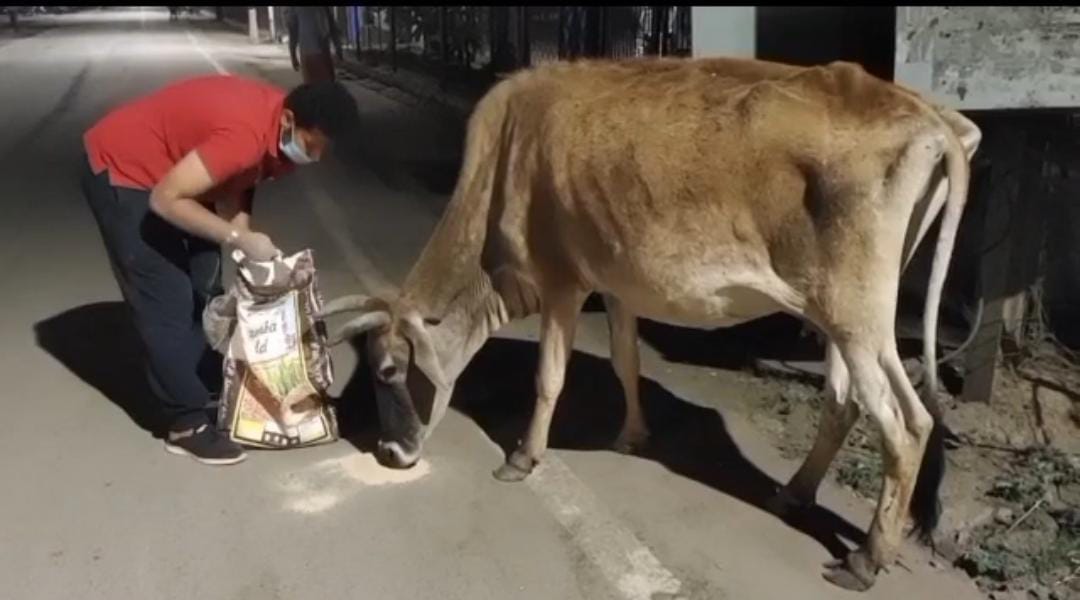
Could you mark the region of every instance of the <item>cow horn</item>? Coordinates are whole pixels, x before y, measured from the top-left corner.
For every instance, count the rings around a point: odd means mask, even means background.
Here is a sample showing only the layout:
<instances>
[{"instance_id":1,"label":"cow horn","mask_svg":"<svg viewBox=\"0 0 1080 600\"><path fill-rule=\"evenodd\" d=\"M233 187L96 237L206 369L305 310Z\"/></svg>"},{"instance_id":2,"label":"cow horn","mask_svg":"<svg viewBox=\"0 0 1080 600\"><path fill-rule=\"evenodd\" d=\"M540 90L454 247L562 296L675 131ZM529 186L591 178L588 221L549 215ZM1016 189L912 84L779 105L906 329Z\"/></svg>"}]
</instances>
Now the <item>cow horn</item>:
<instances>
[{"instance_id":1,"label":"cow horn","mask_svg":"<svg viewBox=\"0 0 1080 600\"><path fill-rule=\"evenodd\" d=\"M363 310L373 310L371 306L373 298L363 294L358 294L341 297L332 300L323 305L321 310L316 313L316 318L323 318L345 312L353 312Z\"/></svg>"},{"instance_id":2,"label":"cow horn","mask_svg":"<svg viewBox=\"0 0 1080 600\"><path fill-rule=\"evenodd\" d=\"M343 341L360 335L375 328L384 327L390 323L390 313L381 310L366 313L348 322L334 334L327 339L327 345L332 346L339 344Z\"/></svg>"}]
</instances>

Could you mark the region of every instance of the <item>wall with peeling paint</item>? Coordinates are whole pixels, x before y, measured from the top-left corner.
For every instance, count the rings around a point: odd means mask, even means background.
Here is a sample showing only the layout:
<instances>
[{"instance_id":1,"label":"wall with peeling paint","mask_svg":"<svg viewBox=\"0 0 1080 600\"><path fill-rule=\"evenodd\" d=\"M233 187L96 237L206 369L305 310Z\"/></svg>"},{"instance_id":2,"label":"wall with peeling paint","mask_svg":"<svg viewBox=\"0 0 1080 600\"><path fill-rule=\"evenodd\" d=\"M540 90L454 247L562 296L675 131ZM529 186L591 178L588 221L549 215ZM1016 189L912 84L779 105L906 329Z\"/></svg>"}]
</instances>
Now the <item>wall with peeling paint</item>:
<instances>
[{"instance_id":1,"label":"wall with peeling paint","mask_svg":"<svg viewBox=\"0 0 1080 600\"><path fill-rule=\"evenodd\" d=\"M960 110L1038 108L1080 108L1080 7L897 7L895 80Z\"/></svg>"}]
</instances>

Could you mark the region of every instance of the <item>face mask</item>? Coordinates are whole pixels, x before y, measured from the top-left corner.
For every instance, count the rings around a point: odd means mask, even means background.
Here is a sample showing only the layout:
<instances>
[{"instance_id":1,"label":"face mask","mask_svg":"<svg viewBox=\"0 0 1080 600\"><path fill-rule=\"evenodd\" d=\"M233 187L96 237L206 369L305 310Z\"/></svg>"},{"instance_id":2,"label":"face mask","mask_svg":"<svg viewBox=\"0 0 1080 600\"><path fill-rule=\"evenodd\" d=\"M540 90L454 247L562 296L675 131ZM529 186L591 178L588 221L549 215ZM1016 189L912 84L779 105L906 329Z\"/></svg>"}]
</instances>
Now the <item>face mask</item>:
<instances>
[{"instance_id":1,"label":"face mask","mask_svg":"<svg viewBox=\"0 0 1080 600\"><path fill-rule=\"evenodd\" d=\"M309 164L315 162L312 158L308 156L304 150L297 142L295 135L295 126L291 126L289 131L288 142L284 142L284 136L279 142L279 146L282 152L295 164Z\"/></svg>"}]
</instances>

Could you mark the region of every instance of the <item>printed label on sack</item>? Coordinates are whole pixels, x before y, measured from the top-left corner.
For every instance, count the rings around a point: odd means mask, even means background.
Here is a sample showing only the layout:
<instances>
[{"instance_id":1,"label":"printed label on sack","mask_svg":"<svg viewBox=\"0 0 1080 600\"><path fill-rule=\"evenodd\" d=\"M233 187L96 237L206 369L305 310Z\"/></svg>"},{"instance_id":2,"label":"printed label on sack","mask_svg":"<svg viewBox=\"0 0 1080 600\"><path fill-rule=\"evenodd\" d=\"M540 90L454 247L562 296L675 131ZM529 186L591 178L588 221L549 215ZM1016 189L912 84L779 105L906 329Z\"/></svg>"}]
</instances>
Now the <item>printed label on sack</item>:
<instances>
[{"instance_id":1,"label":"printed label on sack","mask_svg":"<svg viewBox=\"0 0 1080 600\"><path fill-rule=\"evenodd\" d=\"M288 292L282 299L270 304L262 305L248 309L240 307L241 316L239 329L245 355L250 365L280 359L291 353L296 353L299 340L297 322L297 294Z\"/></svg>"}]
</instances>

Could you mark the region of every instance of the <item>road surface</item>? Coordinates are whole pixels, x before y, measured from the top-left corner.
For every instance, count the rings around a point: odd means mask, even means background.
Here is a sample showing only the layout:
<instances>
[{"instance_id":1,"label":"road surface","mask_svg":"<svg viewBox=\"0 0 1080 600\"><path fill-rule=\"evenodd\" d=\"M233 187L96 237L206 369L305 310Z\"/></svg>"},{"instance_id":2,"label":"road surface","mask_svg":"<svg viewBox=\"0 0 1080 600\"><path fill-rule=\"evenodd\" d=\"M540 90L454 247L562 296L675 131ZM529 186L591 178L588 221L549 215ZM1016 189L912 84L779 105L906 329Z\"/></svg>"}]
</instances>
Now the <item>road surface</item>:
<instances>
[{"instance_id":1,"label":"road surface","mask_svg":"<svg viewBox=\"0 0 1080 600\"><path fill-rule=\"evenodd\" d=\"M795 528L759 508L774 486L798 466L782 459L742 417L724 412L724 398L753 392L753 381L689 365L665 362L657 348L643 346L647 412L657 440L643 456L625 457L607 449L621 418L621 396L608 363L603 313L585 314L546 463L525 484L500 484L490 474L523 430L530 411L537 326L532 319L509 327L479 354L459 386L458 401L426 448L424 463L408 472L378 468L364 441L282 452L255 452L238 467L210 468L166 453L151 433L135 348L94 222L78 190L82 132L111 106L181 77L219 71L265 78L286 87L298 82L281 47L249 45L244 36L204 22L168 23L164 10L109 10L28 22L19 37L0 32L0 192L6 217L0 223L3 361L3 432L0 437L0 597L15 599L318 598L485 599L839 598L849 596L821 579L821 565L859 536L870 519L869 505L832 486L822 490L823 509ZM400 283L438 217L443 197L412 181L416 170L376 174L363 163L330 160L258 190L254 221L288 251L313 248L326 297ZM957 572L932 567L914 546L865 599L980 598L973 585ZM409 107L353 81L367 123L409 124ZM354 371L357 353L345 346L334 351L337 380L332 393L364 404L366 371ZM422 154L429 131L417 119L411 132L371 141L391 155L411 145Z\"/></svg>"}]
</instances>

